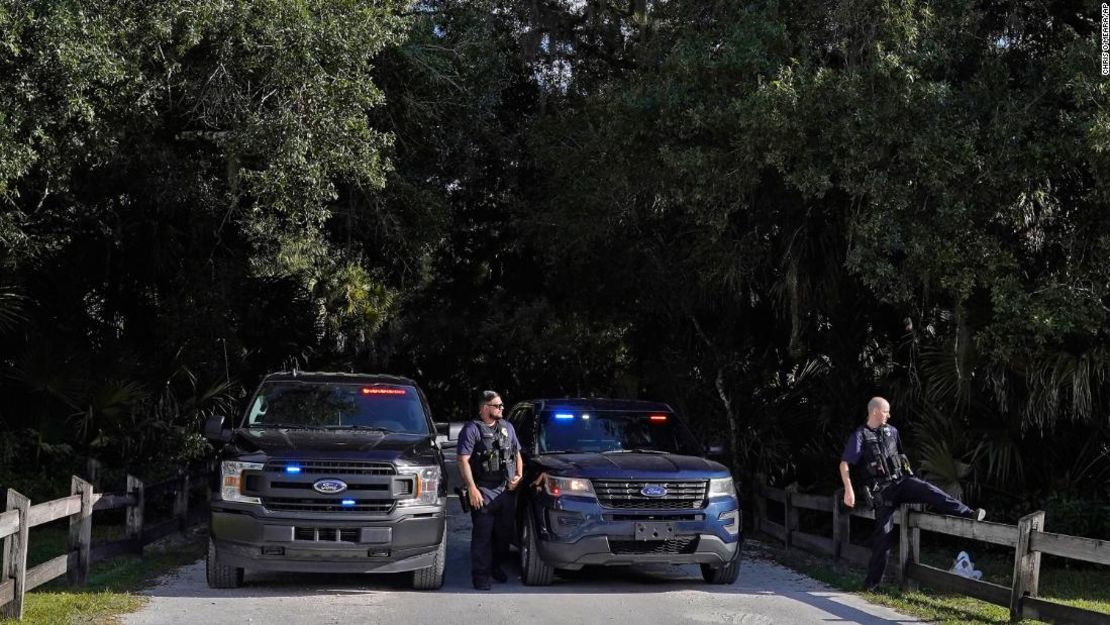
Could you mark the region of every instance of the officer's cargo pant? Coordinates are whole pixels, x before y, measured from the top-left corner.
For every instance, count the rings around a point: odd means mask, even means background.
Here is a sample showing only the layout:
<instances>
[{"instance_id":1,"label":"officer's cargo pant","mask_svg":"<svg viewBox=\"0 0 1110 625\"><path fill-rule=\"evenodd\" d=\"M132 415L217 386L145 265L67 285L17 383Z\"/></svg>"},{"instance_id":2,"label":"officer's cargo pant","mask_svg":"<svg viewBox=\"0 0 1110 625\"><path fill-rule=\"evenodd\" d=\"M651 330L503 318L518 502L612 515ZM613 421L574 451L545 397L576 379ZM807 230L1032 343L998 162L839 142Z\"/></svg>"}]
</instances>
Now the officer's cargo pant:
<instances>
[{"instance_id":1,"label":"officer's cargo pant","mask_svg":"<svg viewBox=\"0 0 1110 625\"><path fill-rule=\"evenodd\" d=\"M485 497L485 504L482 508L472 511L471 563L472 577L474 581L489 580L493 566L499 566L509 558L509 546L512 539L515 493L506 489L498 493L492 499Z\"/></svg>"},{"instance_id":2,"label":"officer's cargo pant","mask_svg":"<svg viewBox=\"0 0 1110 625\"><path fill-rule=\"evenodd\" d=\"M939 513L954 516L973 517L975 513L963 503L953 498L937 487L915 477L907 477L887 487L882 494L882 503L875 508L875 524L871 541L872 552L864 585L869 588L881 582L893 540L894 513L901 504L921 503L929 505Z\"/></svg>"}]
</instances>

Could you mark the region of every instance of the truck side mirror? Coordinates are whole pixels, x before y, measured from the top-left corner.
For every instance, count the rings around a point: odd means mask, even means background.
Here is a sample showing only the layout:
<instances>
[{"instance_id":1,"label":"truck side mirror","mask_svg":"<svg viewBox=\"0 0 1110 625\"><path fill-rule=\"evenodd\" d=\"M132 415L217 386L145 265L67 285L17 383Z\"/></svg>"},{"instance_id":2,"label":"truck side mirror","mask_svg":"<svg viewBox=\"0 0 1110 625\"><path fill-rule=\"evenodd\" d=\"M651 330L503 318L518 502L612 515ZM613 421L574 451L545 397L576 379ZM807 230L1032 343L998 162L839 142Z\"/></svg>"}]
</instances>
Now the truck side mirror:
<instances>
[{"instance_id":1,"label":"truck side mirror","mask_svg":"<svg viewBox=\"0 0 1110 625\"><path fill-rule=\"evenodd\" d=\"M708 443L704 448L706 455L712 457L723 457L725 454L725 445L718 441Z\"/></svg>"},{"instance_id":2,"label":"truck side mirror","mask_svg":"<svg viewBox=\"0 0 1110 625\"><path fill-rule=\"evenodd\" d=\"M448 440L457 441L459 437L459 435L465 424L466 423L450 423L448 435Z\"/></svg>"},{"instance_id":3,"label":"truck side mirror","mask_svg":"<svg viewBox=\"0 0 1110 625\"><path fill-rule=\"evenodd\" d=\"M210 442L222 444L231 441L231 434L230 430L224 428L225 417L221 416L212 416L206 420L204 428L204 435Z\"/></svg>"},{"instance_id":4,"label":"truck side mirror","mask_svg":"<svg viewBox=\"0 0 1110 625\"><path fill-rule=\"evenodd\" d=\"M454 447L456 443L450 439L450 432L451 424L448 422L435 422L436 437L436 441L441 449Z\"/></svg>"}]
</instances>

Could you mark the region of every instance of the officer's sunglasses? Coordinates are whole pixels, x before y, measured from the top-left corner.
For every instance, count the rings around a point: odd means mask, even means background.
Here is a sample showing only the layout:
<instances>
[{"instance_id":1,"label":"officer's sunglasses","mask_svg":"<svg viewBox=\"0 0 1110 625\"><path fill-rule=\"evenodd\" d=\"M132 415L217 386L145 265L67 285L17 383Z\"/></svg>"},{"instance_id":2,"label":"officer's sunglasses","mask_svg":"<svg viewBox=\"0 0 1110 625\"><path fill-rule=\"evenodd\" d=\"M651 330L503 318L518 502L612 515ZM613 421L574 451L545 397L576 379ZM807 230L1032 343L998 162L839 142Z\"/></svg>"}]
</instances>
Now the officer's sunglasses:
<instances>
[{"instance_id":1,"label":"officer's sunglasses","mask_svg":"<svg viewBox=\"0 0 1110 625\"><path fill-rule=\"evenodd\" d=\"M497 409L501 409L505 408L503 403L498 404L494 404L490 403L491 404L486 404L492 408Z\"/></svg>"}]
</instances>

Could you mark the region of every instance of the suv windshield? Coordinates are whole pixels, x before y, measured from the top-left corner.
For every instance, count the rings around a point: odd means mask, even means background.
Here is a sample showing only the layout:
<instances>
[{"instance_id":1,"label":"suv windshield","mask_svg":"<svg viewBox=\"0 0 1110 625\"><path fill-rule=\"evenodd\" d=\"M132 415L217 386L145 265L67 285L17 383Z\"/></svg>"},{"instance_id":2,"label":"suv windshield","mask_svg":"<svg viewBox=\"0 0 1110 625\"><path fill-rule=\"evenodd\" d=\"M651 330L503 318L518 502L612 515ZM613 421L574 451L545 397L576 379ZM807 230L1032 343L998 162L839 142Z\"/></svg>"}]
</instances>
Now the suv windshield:
<instances>
[{"instance_id":1,"label":"suv windshield","mask_svg":"<svg viewBox=\"0 0 1110 625\"><path fill-rule=\"evenodd\" d=\"M361 384L283 381L263 384L253 402L248 417L248 426L257 427L369 428L401 433L428 434L427 419L417 392L414 387L379 384Z\"/></svg>"},{"instance_id":2,"label":"suv windshield","mask_svg":"<svg viewBox=\"0 0 1110 625\"><path fill-rule=\"evenodd\" d=\"M552 410L541 414L539 422L538 443L540 453L561 451L582 452L644 452L697 453L697 448L686 431L672 414L617 411Z\"/></svg>"}]
</instances>

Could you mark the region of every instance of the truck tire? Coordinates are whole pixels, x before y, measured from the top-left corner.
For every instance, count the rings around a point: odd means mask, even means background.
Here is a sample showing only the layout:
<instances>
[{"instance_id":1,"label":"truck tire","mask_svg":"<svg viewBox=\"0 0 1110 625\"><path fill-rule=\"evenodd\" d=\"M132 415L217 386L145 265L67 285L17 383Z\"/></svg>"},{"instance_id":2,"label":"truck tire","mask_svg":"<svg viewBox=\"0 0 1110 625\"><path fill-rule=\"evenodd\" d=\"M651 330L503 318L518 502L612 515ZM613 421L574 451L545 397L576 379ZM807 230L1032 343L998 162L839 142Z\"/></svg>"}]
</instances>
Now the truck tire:
<instances>
[{"instance_id":1,"label":"truck tire","mask_svg":"<svg viewBox=\"0 0 1110 625\"><path fill-rule=\"evenodd\" d=\"M727 564L716 568L706 564L701 564L700 567L703 578L706 583L718 585L731 585L738 579L740 567L740 546L738 543L735 557Z\"/></svg>"},{"instance_id":2,"label":"truck tire","mask_svg":"<svg viewBox=\"0 0 1110 625\"><path fill-rule=\"evenodd\" d=\"M538 538L536 528L536 522L532 513L527 512L521 526L520 559L522 574L522 580L526 585L535 586L549 585L553 580L554 568L541 559L538 548Z\"/></svg>"},{"instance_id":3,"label":"truck tire","mask_svg":"<svg viewBox=\"0 0 1110 625\"><path fill-rule=\"evenodd\" d=\"M208 586L215 589L237 588L242 585L244 578L244 568L228 566L218 563L216 548L214 541L210 538L206 561L206 575Z\"/></svg>"},{"instance_id":4,"label":"truck tire","mask_svg":"<svg viewBox=\"0 0 1110 625\"><path fill-rule=\"evenodd\" d=\"M442 539L435 552L434 558L432 566L414 571L412 583L414 589L419 590L433 590L438 589L443 585L445 573L446 550L447 538L447 532L445 527Z\"/></svg>"}]
</instances>

